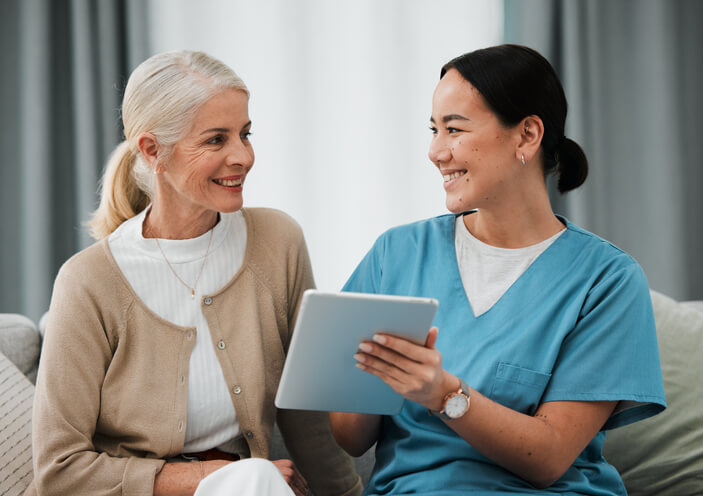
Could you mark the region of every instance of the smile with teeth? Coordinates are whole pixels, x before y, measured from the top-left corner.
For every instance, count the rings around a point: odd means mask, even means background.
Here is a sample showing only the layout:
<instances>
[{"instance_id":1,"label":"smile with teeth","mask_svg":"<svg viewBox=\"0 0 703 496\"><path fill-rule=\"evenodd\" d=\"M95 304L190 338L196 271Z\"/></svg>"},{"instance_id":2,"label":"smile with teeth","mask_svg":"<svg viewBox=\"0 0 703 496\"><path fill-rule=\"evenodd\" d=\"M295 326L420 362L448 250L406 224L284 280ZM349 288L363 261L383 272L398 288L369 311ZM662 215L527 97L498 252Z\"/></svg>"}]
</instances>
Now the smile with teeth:
<instances>
[{"instance_id":1,"label":"smile with teeth","mask_svg":"<svg viewBox=\"0 0 703 496\"><path fill-rule=\"evenodd\" d=\"M443 175L444 182L448 182L461 176L467 173L466 169L461 171L457 171L449 174Z\"/></svg>"},{"instance_id":2,"label":"smile with teeth","mask_svg":"<svg viewBox=\"0 0 703 496\"><path fill-rule=\"evenodd\" d=\"M228 187L237 187L241 186L242 182L241 178L239 179L213 179L213 181L217 184Z\"/></svg>"}]
</instances>

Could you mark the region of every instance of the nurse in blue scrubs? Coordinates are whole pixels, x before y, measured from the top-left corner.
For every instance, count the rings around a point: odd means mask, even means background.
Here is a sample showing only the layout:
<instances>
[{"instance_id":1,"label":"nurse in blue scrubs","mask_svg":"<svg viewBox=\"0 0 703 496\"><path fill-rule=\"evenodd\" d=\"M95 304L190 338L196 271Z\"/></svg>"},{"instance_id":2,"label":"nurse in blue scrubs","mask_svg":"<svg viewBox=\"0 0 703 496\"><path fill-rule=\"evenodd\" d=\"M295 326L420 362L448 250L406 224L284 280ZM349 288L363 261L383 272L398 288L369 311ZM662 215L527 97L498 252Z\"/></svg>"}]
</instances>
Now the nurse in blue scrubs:
<instances>
[{"instance_id":1,"label":"nurse in blue scrubs","mask_svg":"<svg viewBox=\"0 0 703 496\"><path fill-rule=\"evenodd\" d=\"M377 376L406 398L401 413L391 416L331 412L332 428L339 445L357 457L376 443L376 463L365 494L420 494L438 496L497 494L549 494L626 495L619 473L600 455L606 431L655 415L666 408L647 278L632 256L552 212L544 177L555 173L562 194L581 185L587 176L587 159L578 144L563 135L568 103L554 69L540 54L523 46L503 45L467 53L444 65L432 101L430 158L442 179L450 214L391 229L380 237L343 288L348 291L431 297L440 300L439 310L424 347L383 333L361 344L355 357L359 368Z\"/></svg>"}]
</instances>

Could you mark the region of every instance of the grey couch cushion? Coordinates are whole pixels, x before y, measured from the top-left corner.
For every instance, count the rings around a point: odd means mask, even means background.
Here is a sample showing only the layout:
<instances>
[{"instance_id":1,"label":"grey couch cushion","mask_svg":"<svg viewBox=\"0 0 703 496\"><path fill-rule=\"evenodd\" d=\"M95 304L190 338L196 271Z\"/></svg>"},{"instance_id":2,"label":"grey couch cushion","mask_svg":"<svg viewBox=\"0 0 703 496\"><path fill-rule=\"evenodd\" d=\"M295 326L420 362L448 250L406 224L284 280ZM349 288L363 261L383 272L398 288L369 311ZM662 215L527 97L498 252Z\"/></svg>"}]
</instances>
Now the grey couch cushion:
<instances>
[{"instance_id":1,"label":"grey couch cushion","mask_svg":"<svg viewBox=\"0 0 703 496\"><path fill-rule=\"evenodd\" d=\"M32 479L31 421L34 387L13 363L0 352L0 494L7 496L21 495Z\"/></svg>"},{"instance_id":2,"label":"grey couch cushion","mask_svg":"<svg viewBox=\"0 0 703 496\"><path fill-rule=\"evenodd\" d=\"M682 304L653 291L652 296L668 408L662 413L649 419L609 432L606 436L604 455L620 472L630 495L682 496L703 494L703 355L703 314L690 306Z\"/></svg>"},{"instance_id":3,"label":"grey couch cushion","mask_svg":"<svg viewBox=\"0 0 703 496\"><path fill-rule=\"evenodd\" d=\"M10 361L16 365L19 370L33 382L35 382L40 350L40 335L33 321L23 315L17 314L0 314L0 352L4 354Z\"/></svg>"}]
</instances>

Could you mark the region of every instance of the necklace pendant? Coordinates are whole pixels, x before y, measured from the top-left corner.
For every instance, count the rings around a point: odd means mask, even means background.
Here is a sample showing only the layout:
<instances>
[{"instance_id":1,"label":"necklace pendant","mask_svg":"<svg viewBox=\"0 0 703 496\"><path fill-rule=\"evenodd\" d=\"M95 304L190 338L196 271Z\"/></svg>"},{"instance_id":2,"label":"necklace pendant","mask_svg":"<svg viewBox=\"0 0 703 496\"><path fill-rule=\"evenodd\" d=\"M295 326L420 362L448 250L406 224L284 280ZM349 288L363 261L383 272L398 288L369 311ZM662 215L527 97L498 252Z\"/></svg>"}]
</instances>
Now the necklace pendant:
<instances>
[{"instance_id":1,"label":"necklace pendant","mask_svg":"<svg viewBox=\"0 0 703 496\"><path fill-rule=\"evenodd\" d=\"M192 300L195 300L195 292L192 288L191 290L191 296Z\"/></svg>"}]
</instances>

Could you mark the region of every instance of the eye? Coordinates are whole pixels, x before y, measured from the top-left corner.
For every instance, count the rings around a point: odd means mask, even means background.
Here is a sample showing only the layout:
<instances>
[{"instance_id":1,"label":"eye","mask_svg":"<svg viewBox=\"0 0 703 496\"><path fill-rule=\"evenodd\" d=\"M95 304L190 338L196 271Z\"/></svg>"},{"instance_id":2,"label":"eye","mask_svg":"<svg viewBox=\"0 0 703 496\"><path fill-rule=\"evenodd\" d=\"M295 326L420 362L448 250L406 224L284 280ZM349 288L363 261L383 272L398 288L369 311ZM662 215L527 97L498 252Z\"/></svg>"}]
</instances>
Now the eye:
<instances>
[{"instance_id":1,"label":"eye","mask_svg":"<svg viewBox=\"0 0 703 496\"><path fill-rule=\"evenodd\" d=\"M456 128L450 127L449 128L448 126L447 131L450 134L454 134L460 132L461 132L461 130Z\"/></svg>"},{"instance_id":2,"label":"eye","mask_svg":"<svg viewBox=\"0 0 703 496\"><path fill-rule=\"evenodd\" d=\"M432 133L432 134L436 135L438 132L437 128L433 126L430 126L429 128Z\"/></svg>"},{"instance_id":3,"label":"eye","mask_svg":"<svg viewBox=\"0 0 703 496\"><path fill-rule=\"evenodd\" d=\"M246 131L240 135L240 139L243 141L248 141L253 132L250 131Z\"/></svg>"},{"instance_id":4,"label":"eye","mask_svg":"<svg viewBox=\"0 0 703 496\"><path fill-rule=\"evenodd\" d=\"M218 134L206 140L206 144L213 145L219 145L223 143L224 143L225 139L223 135L219 134Z\"/></svg>"}]
</instances>

